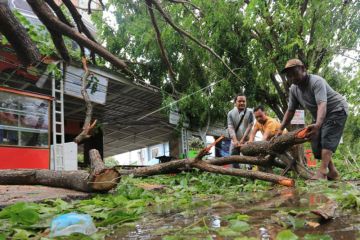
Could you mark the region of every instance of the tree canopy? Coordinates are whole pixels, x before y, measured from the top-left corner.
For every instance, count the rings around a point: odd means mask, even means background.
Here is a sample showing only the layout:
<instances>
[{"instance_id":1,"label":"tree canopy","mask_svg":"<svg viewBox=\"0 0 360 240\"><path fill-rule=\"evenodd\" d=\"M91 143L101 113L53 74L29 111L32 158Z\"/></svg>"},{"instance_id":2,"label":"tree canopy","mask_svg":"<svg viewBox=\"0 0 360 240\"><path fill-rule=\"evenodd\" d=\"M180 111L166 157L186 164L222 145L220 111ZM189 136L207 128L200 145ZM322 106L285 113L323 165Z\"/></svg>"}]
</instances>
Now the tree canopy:
<instances>
[{"instance_id":1,"label":"tree canopy","mask_svg":"<svg viewBox=\"0 0 360 240\"><path fill-rule=\"evenodd\" d=\"M199 0L191 1L119 1L110 0L106 6L106 18L104 12L96 13L93 19L99 31L99 36L112 53L140 64L131 65L132 70L145 79L163 88L166 94L164 103L168 104L174 99L184 99L178 102L178 107L191 119L193 124L203 126L209 121L214 122L223 118L231 106L230 100L238 92L244 90L251 105L264 103L273 110L280 119L287 107L287 97L289 84L286 79L278 74L289 58L301 58L311 73L321 73L336 89L345 94L349 93L342 85L351 85L351 79L347 78L329 63L336 57L359 47L360 19L360 3L356 1L312 1L304 0L284 1L265 1L261 0L243 1L205 1ZM211 51L215 52L221 59L220 61ZM212 51L201 46L201 45L207 46ZM182 30L177 30L174 26Z\"/></svg>"},{"instance_id":2,"label":"tree canopy","mask_svg":"<svg viewBox=\"0 0 360 240\"><path fill-rule=\"evenodd\" d=\"M232 0L207 1L201 0L146 0L142 1L122 0L109 0L102 10L92 12L92 18L98 30L96 40L83 23L78 9L68 0L64 0L60 6L56 5L53 0L26 0L45 27L40 27L41 32L47 30L47 36L52 38L54 45L38 36L34 28L17 14L17 19L9 9L6 0L0 3L0 16L2 20L0 31L18 52L24 52L19 56L26 65L39 61L38 48L44 54L48 54L47 50L55 47L60 57L67 61L73 58L66 43L72 40L79 44L82 55L86 55L84 48L90 49L92 59L96 61L95 54L99 55L98 64L110 63L112 67L119 69L135 80L142 80L163 88L164 106L174 106L174 101L183 114L190 118L192 126L203 126L223 119L232 104L231 100L237 92L244 91L249 101L250 106L261 103L267 105L280 119L287 108L288 83L285 77L278 74L287 60L295 57L301 59L312 73L318 73L327 79L334 88L347 96L349 100L354 100L354 86L358 86L358 73L351 72L358 67L359 59L360 1L274 0ZM330 64L334 58L349 52L355 50L355 69L352 65L341 71ZM11 33L15 31L20 34L14 38Z\"/></svg>"}]
</instances>

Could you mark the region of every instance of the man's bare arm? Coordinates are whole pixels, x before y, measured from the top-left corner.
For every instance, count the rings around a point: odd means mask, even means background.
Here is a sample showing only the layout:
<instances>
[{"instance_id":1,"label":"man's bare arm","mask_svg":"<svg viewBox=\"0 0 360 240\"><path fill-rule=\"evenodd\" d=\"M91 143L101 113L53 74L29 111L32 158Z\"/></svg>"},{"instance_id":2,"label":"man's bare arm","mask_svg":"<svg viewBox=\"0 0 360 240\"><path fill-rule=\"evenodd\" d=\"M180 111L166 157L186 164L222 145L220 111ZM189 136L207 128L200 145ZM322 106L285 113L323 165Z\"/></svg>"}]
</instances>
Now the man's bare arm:
<instances>
[{"instance_id":1,"label":"man's bare arm","mask_svg":"<svg viewBox=\"0 0 360 240\"><path fill-rule=\"evenodd\" d=\"M258 130L257 126L255 126L251 132L249 139L249 142L253 142L255 138L256 134Z\"/></svg>"},{"instance_id":2,"label":"man's bare arm","mask_svg":"<svg viewBox=\"0 0 360 240\"><path fill-rule=\"evenodd\" d=\"M287 110L282 121L280 128L281 131L285 129L285 127L289 124L293 117L295 113L295 111Z\"/></svg>"}]
</instances>

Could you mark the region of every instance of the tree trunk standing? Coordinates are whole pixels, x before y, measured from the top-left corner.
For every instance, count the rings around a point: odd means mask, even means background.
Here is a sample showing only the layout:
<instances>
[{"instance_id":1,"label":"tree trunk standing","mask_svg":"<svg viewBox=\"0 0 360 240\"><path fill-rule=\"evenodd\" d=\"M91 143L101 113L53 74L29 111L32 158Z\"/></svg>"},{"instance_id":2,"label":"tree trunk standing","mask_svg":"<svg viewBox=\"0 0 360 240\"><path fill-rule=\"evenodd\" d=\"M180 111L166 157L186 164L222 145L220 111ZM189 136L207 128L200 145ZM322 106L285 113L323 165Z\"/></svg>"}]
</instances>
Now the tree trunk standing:
<instances>
[{"instance_id":1,"label":"tree trunk standing","mask_svg":"<svg viewBox=\"0 0 360 240\"><path fill-rule=\"evenodd\" d=\"M13 14L10 9L8 4L9 4L7 0L0 0L0 31L6 38L15 50L17 56L20 60L25 66L36 63L36 62L40 61L41 57L40 53L35 45L30 38L26 30L20 23Z\"/></svg>"},{"instance_id":2,"label":"tree trunk standing","mask_svg":"<svg viewBox=\"0 0 360 240\"><path fill-rule=\"evenodd\" d=\"M91 149L95 149L98 150L102 160L103 158L103 152L104 147L103 142L103 132L101 128L99 127L92 131L92 135L87 139L84 142L84 147L83 145L84 151L84 162L85 166L91 165L90 164L91 160L90 151Z\"/></svg>"},{"instance_id":3,"label":"tree trunk standing","mask_svg":"<svg viewBox=\"0 0 360 240\"><path fill-rule=\"evenodd\" d=\"M91 150L91 168L92 170L90 174L88 172L79 170L77 171L65 171L43 170L33 170L35 169L28 170L24 169L18 170L0 170L0 184L23 185L41 185L71 189L84 192L106 192L117 186L117 185L120 180L120 173L114 169L106 169L96 150Z\"/></svg>"}]
</instances>

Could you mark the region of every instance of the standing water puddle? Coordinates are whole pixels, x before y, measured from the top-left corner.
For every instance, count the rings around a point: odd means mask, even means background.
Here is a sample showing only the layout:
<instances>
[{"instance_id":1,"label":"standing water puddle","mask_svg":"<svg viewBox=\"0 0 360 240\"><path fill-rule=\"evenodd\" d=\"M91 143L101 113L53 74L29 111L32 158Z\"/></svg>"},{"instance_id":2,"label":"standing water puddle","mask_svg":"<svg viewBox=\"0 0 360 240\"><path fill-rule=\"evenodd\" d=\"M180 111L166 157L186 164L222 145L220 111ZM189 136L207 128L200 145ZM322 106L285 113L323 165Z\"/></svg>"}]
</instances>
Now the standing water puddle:
<instances>
[{"instance_id":1,"label":"standing water puddle","mask_svg":"<svg viewBox=\"0 0 360 240\"><path fill-rule=\"evenodd\" d=\"M316 210L331 215L331 211L337 204L321 193L321 187L317 186L306 192L287 188L258 193L239 193L236 200L225 200L220 196L212 195L205 199L194 199L190 208L183 209L175 208L169 205L158 205L150 207L148 212L139 221L135 222L135 226L119 227L114 234L107 239L207 239L275 239L279 232L286 230L280 239L334 239L355 240L360 238L360 212L353 210L343 210L337 206L333 219L325 220L309 211Z\"/></svg>"}]
</instances>

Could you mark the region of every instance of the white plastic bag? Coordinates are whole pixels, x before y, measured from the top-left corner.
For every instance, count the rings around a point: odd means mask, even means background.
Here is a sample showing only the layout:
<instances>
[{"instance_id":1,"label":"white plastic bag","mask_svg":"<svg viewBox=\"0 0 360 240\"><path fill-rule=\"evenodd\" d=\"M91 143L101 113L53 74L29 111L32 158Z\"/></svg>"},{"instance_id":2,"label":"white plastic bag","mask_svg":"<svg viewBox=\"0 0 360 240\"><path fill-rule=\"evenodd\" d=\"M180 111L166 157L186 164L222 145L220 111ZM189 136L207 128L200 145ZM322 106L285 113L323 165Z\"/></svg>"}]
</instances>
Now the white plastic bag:
<instances>
[{"instance_id":1,"label":"white plastic bag","mask_svg":"<svg viewBox=\"0 0 360 240\"><path fill-rule=\"evenodd\" d=\"M72 213L63 214L58 216L52 220L51 225L50 237L62 236L66 236L71 234L74 233L81 233L86 235L90 235L96 232L97 230L94 224L90 215L86 214L80 214L72 212Z\"/></svg>"}]
</instances>

